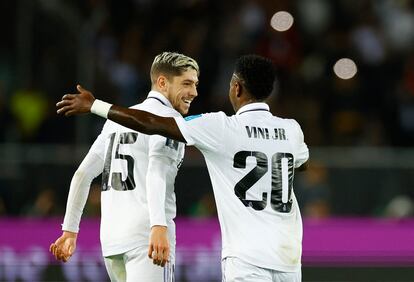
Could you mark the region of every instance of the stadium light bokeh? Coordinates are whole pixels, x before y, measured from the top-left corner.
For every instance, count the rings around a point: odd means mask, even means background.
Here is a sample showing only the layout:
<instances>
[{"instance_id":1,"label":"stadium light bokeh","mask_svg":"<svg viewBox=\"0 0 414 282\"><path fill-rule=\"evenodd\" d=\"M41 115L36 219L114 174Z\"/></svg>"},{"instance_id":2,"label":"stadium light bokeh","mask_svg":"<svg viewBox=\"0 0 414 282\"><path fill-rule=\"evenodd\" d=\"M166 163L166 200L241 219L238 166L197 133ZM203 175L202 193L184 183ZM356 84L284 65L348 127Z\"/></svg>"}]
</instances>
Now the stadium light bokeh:
<instances>
[{"instance_id":1,"label":"stadium light bokeh","mask_svg":"<svg viewBox=\"0 0 414 282\"><path fill-rule=\"evenodd\" d=\"M289 30L292 26L294 22L294 18L293 17L289 12L285 11L279 11L274 14L271 19L271 27L277 31L282 32Z\"/></svg>"},{"instance_id":2,"label":"stadium light bokeh","mask_svg":"<svg viewBox=\"0 0 414 282\"><path fill-rule=\"evenodd\" d=\"M345 80L350 79L356 75L357 71L357 67L355 63L352 59L346 58L340 58L334 65L333 69L335 74L340 78Z\"/></svg>"}]
</instances>

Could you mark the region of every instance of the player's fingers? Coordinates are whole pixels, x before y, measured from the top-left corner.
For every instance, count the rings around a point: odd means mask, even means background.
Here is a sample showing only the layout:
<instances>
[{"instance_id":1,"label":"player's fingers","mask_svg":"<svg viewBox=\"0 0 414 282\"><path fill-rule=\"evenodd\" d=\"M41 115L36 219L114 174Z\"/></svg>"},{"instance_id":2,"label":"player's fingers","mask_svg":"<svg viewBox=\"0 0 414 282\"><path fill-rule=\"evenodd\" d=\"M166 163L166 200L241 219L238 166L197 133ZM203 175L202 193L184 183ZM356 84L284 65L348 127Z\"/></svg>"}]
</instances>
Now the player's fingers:
<instances>
[{"instance_id":1,"label":"player's fingers","mask_svg":"<svg viewBox=\"0 0 414 282\"><path fill-rule=\"evenodd\" d=\"M64 256L60 253L57 254L57 258L59 261L63 261Z\"/></svg>"},{"instance_id":2,"label":"player's fingers","mask_svg":"<svg viewBox=\"0 0 414 282\"><path fill-rule=\"evenodd\" d=\"M158 261L158 265L162 265L163 261L164 261L165 249L164 247L160 246L159 246L157 251L158 257L157 256Z\"/></svg>"},{"instance_id":3,"label":"player's fingers","mask_svg":"<svg viewBox=\"0 0 414 282\"><path fill-rule=\"evenodd\" d=\"M67 257L69 254L69 247L67 246L63 246L61 251L62 255L62 257Z\"/></svg>"},{"instance_id":4,"label":"player's fingers","mask_svg":"<svg viewBox=\"0 0 414 282\"><path fill-rule=\"evenodd\" d=\"M65 257L64 253L60 248L57 252L57 258L59 261L63 261L64 257Z\"/></svg>"},{"instance_id":5,"label":"player's fingers","mask_svg":"<svg viewBox=\"0 0 414 282\"><path fill-rule=\"evenodd\" d=\"M55 257L56 257L59 251L59 248L56 243L54 243L52 248L52 252Z\"/></svg>"},{"instance_id":6,"label":"player's fingers","mask_svg":"<svg viewBox=\"0 0 414 282\"><path fill-rule=\"evenodd\" d=\"M64 263L68 262L71 257L71 255L66 255L64 256L63 256L62 260Z\"/></svg>"},{"instance_id":7,"label":"player's fingers","mask_svg":"<svg viewBox=\"0 0 414 282\"><path fill-rule=\"evenodd\" d=\"M52 255L56 257L56 246L54 243L51 247L51 251Z\"/></svg>"},{"instance_id":8,"label":"player's fingers","mask_svg":"<svg viewBox=\"0 0 414 282\"><path fill-rule=\"evenodd\" d=\"M65 94L62 98L62 100L71 100L75 98L77 94Z\"/></svg>"},{"instance_id":9,"label":"player's fingers","mask_svg":"<svg viewBox=\"0 0 414 282\"><path fill-rule=\"evenodd\" d=\"M69 111L65 112L65 116L68 117L73 115L77 113L76 112L74 109L70 109L72 110L67 110Z\"/></svg>"},{"instance_id":10,"label":"player's fingers","mask_svg":"<svg viewBox=\"0 0 414 282\"><path fill-rule=\"evenodd\" d=\"M167 247L164 255L164 258L165 262L169 262L170 251L169 247L168 249Z\"/></svg>"},{"instance_id":11,"label":"player's fingers","mask_svg":"<svg viewBox=\"0 0 414 282\"><path fill-rule=\"evenodd\" d=\"M56 112L58 113L56 114L63 114L69 109L67 107L69 106L63 106L59 108L58 108Z\"/></svg>"},{"instance_id":12,"label":"player's fingers","mask_svg":"<svg viewBox=\"0 0 414 282\"><path fill-rule=\"evenodd\" d=\"M152 255L154 248L153 250L153 246L154 245L150 244L148 250L148 256L151 260L153 258Z\"/></svg>"},{"instance_id":13,"label":"player's fingers","mask_svg":"<svg viewBox=\"0 0 414 282\"><path fill-rule=\"evenodd\" d=\"M167 261L168 257L166 256L167 252L168 251L164 250L162 258L160 262L160 266L163 267L164 267Z\"/></svg>"},{"instance_id":14,"label":"player's fingers","mask_svg":"<svg viewBox=\"0 0 414 282\"><path fill-rule=\"evenodd\" d=\"M158 252L155 250L153 250L152 254L153 264L159 265L160 263L159 259L158 258Z\"/></svg>"},{"instance_id":15,"label":"player's fingers","mask_svg":"<svg viewBox=\"0 0 414 282\"><path fill-rule=\"evenodd\" d=\"M160 246L158 251L160 255L159 257L160 263L159 265L164 266L166 261L168 258L168 246Z\"/></svg>"},{"instance_id":16,"label":"player's fingers","mask_svg":"<svg viewBox=\"0 0 414 282\"><path fill-rule=\"evenodd\" d=\"M160 265L162 267L164 267L168 261L167 260L163 260Z\"/></svg>"},{"instance_id":17,"label":"player's fingers","mask_svg":"<svg viewBox=\"0 0 414 282\"><path fill-rule=\"evenodd\" d=\"M57 103L56 104L57 107L59 108L69 105L70 105L74 102L67 100L62 100Z\"/></svg>"},{"instance_id":18,"label":"player's fingers","mask_svg":"<svg viewBox=\"0 0 414 282\"><path fill-rule=\"evenodd\" d=\"M79 83L77 86L77 90L80 92L85 92L88 90L85 90Z\"/></svg>"},{"instance_id":19,"label":"player's fingers","mask_svg":"<svg viewBox=\"0 0 414 282\"><path fill-rule=\"evenodd\" d=\"M164 267L167 262L169 262L169 260L170 252L169 247L167 247L164 252L164 255L162 267Z\"/></svg>"},{"instance_id":20,"label":"player's fingers","mask_svg":"<svg viewBox=\"0 0 414 282\"><path fill-rule=\"evenodd\" d=\"M59 251L57 250L55 250L54 255L56 260L60 260L60 258Z\"/></svg>"},{"instance_id":21,"label":"player's fingers","mask_svg":"<svg viewBox=\"0 0 414 282\"><path fill-rule=\"evenodd\" d=\"M68 248L68 256L72 256L74 252L75 248L73 245L70 245Z\"/></svg>"},{"instance_id":22,"label":"player's fingers","mask_svg":"<svg viewBox=\"0 0 414 282\"><path fill-rule=\"evenodd\" d=\"M156 260L158 255L156 251L154 249L151 253L151 257L153 260L154 262Z\"/></svg>"},{"instance_id":23,"label":"player's fingers","mask_svg":"<svg viewBox=\"0 0 414 282\"><path fill-rule=\"evenodd\" d=\"M52 254L54 251L55 245L56 244L52 243L49 248L49 250Z\"/></svg>"},{"instance_id":24,"label":"player's fingers","mask_svg":"<svg viewBox=\"0 0 414 282\"><path fill-rule=\"evenodd\" d=\"M157 255L153 256L154 262L156 265L160 265L162 258L162 249L158 246L156 246L156 254Z\"/></svg>"},{"instance_id":25,"label":"player's fingers","mask_svg":"<svg viewBox=\"0 0 414 282\"><path fill-rule=\"evenodd\" d=\"M65 114L65 116L67 112L72 109L72 106L64 106L60 108L57 110L58 115L59 114Z\"/></svg>"},{"instance_id":26,"label":"player's fingers","mask_svg":"<svg viewBox=\"0 0 414 282\"><path fill-rule=\"evenodd\" d=\"M63 261L64 262L66 257L68 256L66 254L63 250L59 249L57 253L57 257L59 261Z\"/></svg>"}]
</instances>

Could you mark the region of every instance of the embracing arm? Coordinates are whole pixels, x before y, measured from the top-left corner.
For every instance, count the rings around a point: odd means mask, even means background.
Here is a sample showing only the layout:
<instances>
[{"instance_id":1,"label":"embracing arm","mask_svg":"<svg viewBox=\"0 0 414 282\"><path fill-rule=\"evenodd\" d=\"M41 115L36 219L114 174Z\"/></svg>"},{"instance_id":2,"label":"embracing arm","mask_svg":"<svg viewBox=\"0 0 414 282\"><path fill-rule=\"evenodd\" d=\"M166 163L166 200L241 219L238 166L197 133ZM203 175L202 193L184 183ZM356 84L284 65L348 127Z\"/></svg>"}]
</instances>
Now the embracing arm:
<instances>
[{"instance_id":1,"label":"embracing arm","mask_svg":"<svg viewBox=\"0 0 414 282\"><path fill-rule=\"evenodd\" d=\"M161 117L144 111L126 108L121 107L116 105L112 105L108 113L108 119L113 121L124 126L143 133L150 135L156 134L164 136L182 142L186 142L179 129L174 119L170 117Z\"/></svg>"},{"instance_id":2,"label":"embracing arm","mask_svg":"<svg viewBox=\"0 0 414 282\"><path fill-rule=\"evenodd\" d=\"M144 111L120 107L121 106L111 105L102 101L95 99L91 92L84 89L78 84L77 89L80 93L76 94L67 94L63 96L61 101L56 104L58 108L57 113L67 116L91 112L102 117L107 118L119 124L137 131L150 135L156 134L160 135L183 142L186 142L173 118L161 117Z\"/></svg>"}]
</instances>

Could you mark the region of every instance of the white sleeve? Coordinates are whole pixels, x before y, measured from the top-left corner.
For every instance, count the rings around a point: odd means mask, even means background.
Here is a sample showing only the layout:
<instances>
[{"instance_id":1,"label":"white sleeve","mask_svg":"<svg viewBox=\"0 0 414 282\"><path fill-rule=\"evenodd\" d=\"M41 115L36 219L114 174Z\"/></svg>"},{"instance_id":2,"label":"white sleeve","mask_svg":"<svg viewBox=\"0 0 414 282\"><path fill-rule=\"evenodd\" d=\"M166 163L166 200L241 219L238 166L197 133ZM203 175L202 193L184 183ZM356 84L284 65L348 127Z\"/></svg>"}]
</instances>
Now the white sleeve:
<instances>
[{"instance_id":1,"label":"white sleeve","mask_svg":"<svg viewBox=\"0 0 414 282\"><path fill-rule=\"evenodd\" d=\"M189 116L185 118L179 117L175 117L176 123L179 128L181 133L186 141L187 145L193 145L202 150L206 150L213 151L219 150L220 147L224 145L221 141L221 137L224 136L225 131L225 119L227 116L222 112L218 112L216 113L211 113Z\"/></svg>"},{"instance_id":2,"label":"white sleeve","mask_svg":"<svg viewBox=\"0 0 414 282\"><path fill-rule=\"evenodd\" d=\"M294 120L292 120L295 127L297 131L297 142L295 148L295 162L294 167L297 168L299 167L309 159L309 150L305 142L304 141L304 136L301 128L298 122Z\"/></svg>"},{"instance_id":3,"label":"white sleeve","mask_svg":"<svg viewBox=\"0 0 414 282\"><path fill-rule=\"evenodd\" d=\"M149 160L146 178L147 198L149 211L150 223L151 227L155 225L160 225L167 226L165 211L165 203L166 191L168 183L166 181L168 171L179 162L182 156L184 144L174 140L157 135L153 135L149 137Z\"/></svg>"},{"instance_id":4,"label":"white sleeve","mask_svg":"<svg viewBox=\"0 0 414 282\"><path fill-rule=\"evenodd\" d=\"M69 231L77 233L79 230L79 226L84 207L89 193L91 183L94 178L98 176L102 172L103 168L103 161L101 157L92 152L89 152L82 162L77 170L73 176L70 186L65 215L63 224L62 225L62 230Z\"/></svg>"},{"instance_id":5,"label":"white sleeve","mask_svg":"<svg viewBox=\"0 0 414 282\"><path fill-rule=\"evenodd\" d=\"M99 175L103 170L104 162L103 155L104 157L106 135L104 133L107 124L105 124L104 128L92 146L75 173L73 175L68 196L64 220L62 226L62 230L78 233L82 213L87 200L92 180Z\"/></svg>"},{"instance_id":6,"label":"white sleeve","mask_svg":"<svg viewBox=\"0 0 414 282\"><path fill-rule=\"evenodd\" d=\"M166 184L166 177L168 170L173 163L172 159L165 156L151 156L149 159L148 170L146 178L147 196L148 205L150 222L151 227L155 225L167 226L165 210Z\"/></svg>"}]
</instances>

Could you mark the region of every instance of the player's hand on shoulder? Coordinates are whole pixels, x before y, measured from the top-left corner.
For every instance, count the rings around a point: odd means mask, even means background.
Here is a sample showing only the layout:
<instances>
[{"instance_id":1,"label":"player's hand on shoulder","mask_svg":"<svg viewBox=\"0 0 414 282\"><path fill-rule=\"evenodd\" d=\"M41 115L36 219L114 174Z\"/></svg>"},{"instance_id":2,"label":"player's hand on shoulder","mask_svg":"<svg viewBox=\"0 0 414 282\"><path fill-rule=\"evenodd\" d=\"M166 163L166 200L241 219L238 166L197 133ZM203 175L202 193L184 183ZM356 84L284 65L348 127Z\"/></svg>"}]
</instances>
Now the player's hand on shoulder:
<instances>
[{"instance_id":1,"label":"player's hand on shoulder","mask_svg":"<svg viewBox=\"0 0 414 282\"><path fill-rule=\"evenodd\" d=\"M76 247L77 233L70 232L68 231L64 231L62 235L53 243L50 246L49 251L55 256L56 260L64 262L68 261L75 251Z\"/></svg>"},{"instance_id":2,"label":"player's hand on shoulder","mask_svg":"<svg viewBox=\"0 0 414 282\"><path fill-rule=\"evenodd\" d=\"M164 267L169 260L170 248L168 238L167 226L156 225L151 228L149 246L148 255L150 259L152 259L154 264Z\"/></svg>"},{"instance_id":3,"label":"player's hand on shoulder","mask_svg":"<svg viewBox=\"0 0 414 282\"><path fill-rule=\"evenodd\" d=\"M92 105L95 99L91 92L85 89L81 85L77 85L77 90L80 92L76 94L66 94L63 96L61 101L56 104L58 114L64 114L65 116L69 116L77 114L89 113Z\"/></svg>"}]
</instances>

